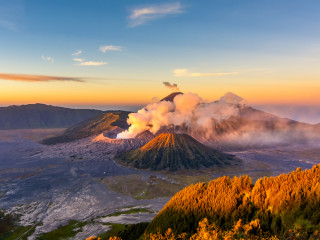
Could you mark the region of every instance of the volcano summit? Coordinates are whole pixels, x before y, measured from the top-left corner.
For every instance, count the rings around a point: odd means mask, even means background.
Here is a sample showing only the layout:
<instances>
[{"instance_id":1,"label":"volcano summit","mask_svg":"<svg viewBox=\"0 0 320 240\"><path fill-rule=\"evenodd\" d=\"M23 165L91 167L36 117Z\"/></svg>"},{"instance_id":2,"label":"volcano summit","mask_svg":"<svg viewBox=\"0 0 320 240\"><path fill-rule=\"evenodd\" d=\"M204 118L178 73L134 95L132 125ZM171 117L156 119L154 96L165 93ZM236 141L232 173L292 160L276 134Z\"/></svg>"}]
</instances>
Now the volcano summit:
<instances>
[{"instance_id":1,"label":"volcano summit","mask_svg":"<svg viewBox=\"0 0 320 240\"><path fill-rule=\"evenodd\" d=\"M165 170L176 171L182 169L198 169L202 167L208 168L214 166L221 167L225 165L229 165L239 163L238 159L232 155L226 154L208 147L202 144L190 136L186 134L166 133L162 133L142 147L138 149L123 153L117 157L122 163L138 168L156 170Z\"/></svg>"}]
</instances>

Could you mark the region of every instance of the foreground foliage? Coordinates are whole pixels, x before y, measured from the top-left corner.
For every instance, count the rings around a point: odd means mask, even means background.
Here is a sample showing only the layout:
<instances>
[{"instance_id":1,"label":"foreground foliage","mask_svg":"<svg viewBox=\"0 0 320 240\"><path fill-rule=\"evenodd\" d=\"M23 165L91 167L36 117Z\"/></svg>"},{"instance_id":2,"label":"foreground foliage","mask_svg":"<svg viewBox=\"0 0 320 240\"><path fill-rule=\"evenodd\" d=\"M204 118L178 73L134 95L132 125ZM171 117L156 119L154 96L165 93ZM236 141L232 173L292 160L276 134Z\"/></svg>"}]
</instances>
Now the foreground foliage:
<instances>
[{"instance_id":1,"label":"foreground foliage","mask_svg":"<svg viewBox=\"0 0 320 240\"><path fill-rule=\"evenodd\" d=\"M141 235L140 238L144 240L217 240L240 239L257 239L274 240L278 240L278 238L262 232L260 227L259 220L252 221L249 224L243 225L240 219L232 229L228 231L224 231L220 229L214 224L209 224L208 219L205 218L200 222L196 233L189 237L187 233L175 234L172 229L169 228L165 233L152 233ZM109 240L123 240L128 238L123 238L115 236L109 238ZM102 238L96 237L90 237L85 240L103 240ZM133 239L139 239L139 235L138 237Z\"/></svg>"},{"instance_id":2,"label":"foreground foliage","mask_svg":"<svg viewBox=\"0 0 320 240\"><path fill-rule=\"evenodd\" d=\"M240 219L246 224L254 220L259 219L261 227L263 231L282 236L289 234L289 230L298 228L309 235L320 229L320 165L316 165L312 169L303 171L299 168L291 173L287 174L282 174L276 177L265 177L258 180L254 186L251 182L251 178L247 176L235 177L231 179L228 177L222 177L212 181L207 184L201 183L189 186L176 194L159 213L147 228L147 232L155 232L159 230L161 233L165 232L168 228L172 228L175 233L179 233L186 232L192 234L195 232L198 223L201 219L206 218L220 228L224 230L229 230Z\"/></svg>"},{"instance_id":3,"label":"foreground foliage","mask_svg":"<svg viewBox=\"0 0 320 240\"><path fill-rule=\"evenodd\" d=\"M288 174L282 174L276 177L265 177L260 179L253 185L250 177L246 176L230 178L222 177L212 181L207 184L203 183L188 186L179 192L169 201L148 226L140 239L156 240L161 239L188 239L192 240L211 239L320 239L320 164L305 172L300 168ZM123 240L127 240L126 236L121 236Z\"/></svg>"}]
</instances>

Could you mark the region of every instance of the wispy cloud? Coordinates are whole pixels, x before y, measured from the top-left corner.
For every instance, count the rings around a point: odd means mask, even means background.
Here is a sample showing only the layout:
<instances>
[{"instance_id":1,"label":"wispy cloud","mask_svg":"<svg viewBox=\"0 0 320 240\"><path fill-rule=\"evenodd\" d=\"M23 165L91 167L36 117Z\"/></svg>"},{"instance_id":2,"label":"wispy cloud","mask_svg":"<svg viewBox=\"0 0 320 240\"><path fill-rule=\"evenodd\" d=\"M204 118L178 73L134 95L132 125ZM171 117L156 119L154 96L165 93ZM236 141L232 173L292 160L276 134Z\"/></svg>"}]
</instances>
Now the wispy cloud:
<instances>
[{"instance_id":1,"label":"wispy cloud","mask_svg":"<svg viewBox=\"0 0 320 240\"><path fill-rule=\"evenodd\" d=\"M177 77L182 77L190 75L189 70L187 69L174 69L173 72L174 76Z\"/></svg>"},{"instance_id":2,"label":"wispy cloud","mask_svg":"<svg viewBox=\"0 0 320 240\"><path fill-rule=\"evenodd\" d=\"M99 61L87 61L83 58L75 57L78 56L83 52L80 50L79 50L71 55L75 56L72 61L78 62L77 66L100 66L108 64L107 62Z\"/></svg>"},{"instance_id":3,"label":"wispy cloud","mask_svg":"<svg viewBox=\"0 0 320 240\"><path fill-rule=\"evenodd\" d=\"M191 77L200 77L213 76L217 76L232 75L236 75L240 73L238 72L231 72L229 73L193 73L192 72Z\"/></svg>"},{"instance_id":4,"label":"wispy cloud","mask_svg":"<svg viewBox=\"0 0 320 240\"><path fill-rule=\"evenodd\" d=\"M84 60L85 59L77 58L73 58L74 61L79 62L83 62Z\"/></svg>"},{"instance_id":5,"label":"wispy cloud","mask_svg":"<svg viewBox=\"0 0 320 240\"><path fill-rule=\"evenodd\" d=\"M217 76L232 75L236 75L240 73L238 72L232 72L226 73L222 72L214 73L204 73L190 72L190 70L188 69L177 69L173 70L174 77L200 77Z\"/></svg>"},{"instance_id":6,"label":"wispy cloud","mask_svg":"<svg viewBox=\"0 0 320 240\"><path fill-rule=\"evenodd\" d=\"M106 53L108 51L119 51L123 50L123 47L119 46L107 45L103 46L102 45L99 49L101 52Z\"/></svg>"},{"instance_id":7,"label":"wispy cloud","mask_svg":"<svg viewBox=\"0 0 320 240\"><path fill-rule=\"evenodd\" d=\"M80 56L78 55L82 54L82 50L78 50L71 55L76 56Z\"/></svg>"},{"instance_id":8,"label":"wispy cloud","mask_svg":"<svg viewBox=\"0 0 320 240\"><path fill-rule=\"evenodd\" d=\"M175 91L179 91L179 88L177 84L175 83L172 84L168 82L163 82L164 86L170 89Z\"/></svg>"},{"instance_id":9,"label":"wispy cloud","mask_svg":"<svg viewBox=\"0 0 320 240\"><path fill-rule=\"evenodd\" d=\"M135 27L144 24L149 21L156 19L162 18L168 15L178 14L183 12L183 6L178 2L174 2L176 3L172 3L157 5L152 5L154 6L136 8L132 10L130 15L129 17L130 21L129 26L131 27Z\"/></svg>"},{"instance_id":10,"label":"wispy cloud","mask_svg":"<svg viewBox=\"0 0 320 240\"><path fill-rule=\"evenodd\" d=\"M89 61L85 61L87 62L82 62L78 64L81 66L100 66L108 64L107 62L101 62Z\"/></svg>"},{"instance_id":11,"label":"wispy cloud","mask_svg":"<svg viewBox=\"0 0 320 240\"><path fill-rule=\"evenodd\" d=\"M41 56L42 60L45 61L49 62L54 63L54 58L51 57Z\"/></svg>"},{"instance_id":12,"label":"wispy cloud","mask_svg":"<svg viewBox=\"0 0 320 240\"><path fill-rule=\"evenodd\" d=\"M0 80L18 81L27 82L41 82L60 81L69 81L80 82L84 82L86 81L81 78L73 77L49 76L43 75L39 75L19 74L12 74L0 73Z\"/></svg>"},{"instance_id":13,"label":"wispy cloud","mask_svg":"<svg viewBox=\"0 0 320 240\"><path fill-rule=\"evenodd\" d=\"M23 22L25 16L25 12L24 3L21 1L16 1L13 0L9 1L0 1L0 28L15 32L19 31L20 27Z\"/></svg>"},{"instance_id":14,"label":"wispy cloud","mask_svg":"<svg viewBox=\"0 0 320 240\"><path fill-rule=\"evenodd\" d=\"M17 28L16 24L15 24L12 22L5 20L1 20L0 18L0 27L5 29L13 31L17 31Z\"/></svg>"}]
</instances>

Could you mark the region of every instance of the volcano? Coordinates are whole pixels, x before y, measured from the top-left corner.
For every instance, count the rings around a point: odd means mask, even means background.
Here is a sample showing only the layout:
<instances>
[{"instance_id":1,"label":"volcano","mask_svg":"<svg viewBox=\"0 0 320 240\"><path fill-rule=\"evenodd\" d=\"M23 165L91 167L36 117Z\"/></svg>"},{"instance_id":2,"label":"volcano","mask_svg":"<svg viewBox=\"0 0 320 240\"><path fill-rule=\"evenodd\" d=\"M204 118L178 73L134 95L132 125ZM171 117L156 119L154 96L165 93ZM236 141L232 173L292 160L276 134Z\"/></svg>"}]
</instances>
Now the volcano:
<instances>
[{"instance_id":1,"label":"volcano","mask_svg":"<svg viewBox=\"0 0 320 240\"><path fill-rule=\"evenodd\" d=\"M164 98L159 101L166 101L173 102L174 98L178 95L183 94L182 92L174 92Z\"/></svg>"},{"instance_id":2,"label":"volcano","mask_svg":"<svg viewBox=\"0 0 320 240\"><path fill-rule=\"evenodd\" d=\"M166 121L170 123L163 126L154 134L157 135L166 132L173 131L176 133L184 133L190 135L198 141L213 148L224 149L230 149L247 148L276 145L281 144L303 143L309 139L317 137L317 129L320 129L320 123L318 126L300 122L286 118L282 118L272 114L259 110L247 105L246 101L235 94L228 92L217 101L206 103L199 103L192 112L187 113L191 115L184 114L185 118L181 118L181 111L176 114L176 109L169 113L168 112ZM163 99L165 101L174 102L175 97L183 93L178 92L171 94ZM172 121L174 114L180 121Z\"/></svg>"},{"instance_id":3,"label":"volcano","mask_svg":"<svg viewBox=\"0 0 320 240\"><path fill-rule=\"evenodd\" d=\"M100 134L106 131L114 131L116 128L122 130L122 131L128 128L128 125L126 121L128 116L130 112L122 111L108 111L88 120L79 123L69 128L60 136L53 137L49 138L43 140L43 144L52 145L54 144L70 142L84 138Z\"/></svg>"},{"instance_id":4,"label":"volcano","mask_svg":"<svg viewBox=\"0 0 320 240\"><path fill-rule=\"evenodd\" d=\"M166 170L175 171L183 169L198 169L202 167L206 168L214 166L221 167L228 165L240 163L238 159L232 155L226 154L208 147L202 144L190 136L186 134L166 133L162 133L142 147L138 149L123 153L117 156L117 159L122 163L136 168L156 170Z\"/></svg>"}]
</instances>

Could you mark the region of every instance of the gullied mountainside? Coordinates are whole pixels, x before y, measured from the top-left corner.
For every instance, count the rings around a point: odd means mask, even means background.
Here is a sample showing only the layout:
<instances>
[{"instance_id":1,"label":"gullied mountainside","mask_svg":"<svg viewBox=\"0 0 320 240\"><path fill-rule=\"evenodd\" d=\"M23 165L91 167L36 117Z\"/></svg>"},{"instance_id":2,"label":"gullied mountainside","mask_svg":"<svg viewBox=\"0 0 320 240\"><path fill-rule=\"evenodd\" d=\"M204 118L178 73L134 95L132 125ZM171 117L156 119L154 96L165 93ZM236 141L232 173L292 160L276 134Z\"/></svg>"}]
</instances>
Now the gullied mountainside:
<instances>
[{"instance_id":1,"label":"gullied mountainside","mask_svg":"<svg viewBox=\"0 0 320 240\"><path fill-rule=\"evenodd\" d=\"M146 141L146 143L150 141L155 138L155 135L148 131L145 131L141 133L136 136L135 139L141 139Z\"/></svg>"},{"instance_id":2,"label":"gullied mountainside","mask_svg":"<svg viewBox=\"0 0 320 240\"><path fill-rule=\"evenodd\" d=\"M123 130L128 128L128 125L126 121L127 117L130 112L122 111L103 113L89 120L81 122L74 126L66 130L63 135L46 139L42 142L45 144L55 144L60 143L69 142L80 139L99 134L107 130L112 130L116 127L123 129Z\"/></svg>"},{"instance_id":3,"label":"gullied mountainside","mask_svg":"<svg viewBox=\"0 0 320 240\"><path fill-rule=\"evenodd\" d=\"M181 169L198 169L201 167L222 166L231 164L240 163L238 159L231 155L220 152L205 146L193 138L186 134L163 133L158 136L139 149L120 154L117 158L123 163L138 168L156 170L164 170L168 169L174 171Z\"/></svg>"},{"instance_id":4,"label":"gullied mountainside","mask_svg":"<svg viewBox=\"0 0 320 240\"><path fill-rule=\"evenodd\" d=\"M276 177L267 177L259 179L253 186L251 180L248 176L236 177L232 179L228 177L222 177L212 181L207 184L201 183L189 186L179 192L170 200L149 225L146 232L150 232L155 233L160 230L163 234L169 227L176 233L180 233L185 232L189 234L195 233L199 222L206 217L217 229L230 230L241 219L242 224L247 224L253 221L258 221L262 230L286 238L295 234L295 232L299 232L301 238L289 238L292 239L308 239L312 234L316 234L320 229L320 164L314 166L312 169L303 171L300 168L288 174L282 174Z\"/></svg>"},{"instance_id":5,"label":"gullied mountainside","mask_svg":"<svg viewBox=\"0 0 320 240\"><path fill-rule=\"evenodd\" d=\"M31 104L27 105L17 106L0 107L0 130L7 129L5 130L14 129L21 129L44 128L60 128L69 127L82 121L89 119L102 113L103 112L98 110L78 109L72 109L41 104Z\"/></svg>"}]
</instances>

